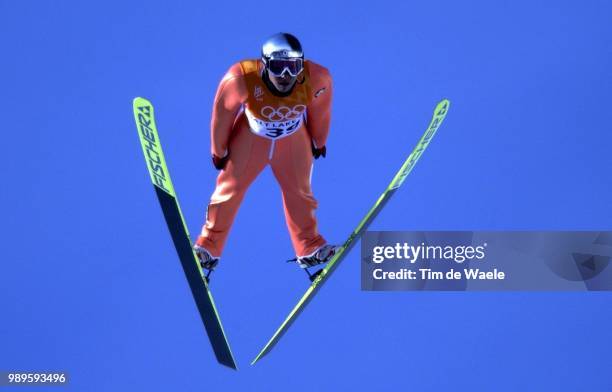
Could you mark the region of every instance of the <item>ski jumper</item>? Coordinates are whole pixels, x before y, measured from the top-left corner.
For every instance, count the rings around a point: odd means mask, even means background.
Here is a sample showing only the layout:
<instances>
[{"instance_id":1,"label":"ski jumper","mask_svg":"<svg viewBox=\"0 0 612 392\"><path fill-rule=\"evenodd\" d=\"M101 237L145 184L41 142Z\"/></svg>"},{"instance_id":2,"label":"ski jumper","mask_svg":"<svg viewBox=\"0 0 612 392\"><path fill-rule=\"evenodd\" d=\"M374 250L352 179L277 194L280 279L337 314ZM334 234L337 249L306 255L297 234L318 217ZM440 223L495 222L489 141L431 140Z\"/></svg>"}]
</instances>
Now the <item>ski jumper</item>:
<instances>
[{"instance_id":1,"label":"ski jumper","mask_svg":"<svg viewBox=\"0 0 612 392\"><path fill-rule=\"evenodd\" d=\"M205 248L215 257L220 257L235 216L249 186L263 169L269 164L281 188L286 221L296 256L308 255L327 242L318 232L315 214L317 203L311 191L311 178L313 158L311 146L321 147L325 145L329 131L332 95L332 79L327 69L310 61L305 61L304 71L298 78L290 94L284 97L274 95L262 80L263 64L258 60L246 60L233 65L222 79L216 93L211 122L211 152L219 158L229 154L227 165L217 176L216 187L207 209L206 221L196 243Z\"/></svg>"}]
</instances>

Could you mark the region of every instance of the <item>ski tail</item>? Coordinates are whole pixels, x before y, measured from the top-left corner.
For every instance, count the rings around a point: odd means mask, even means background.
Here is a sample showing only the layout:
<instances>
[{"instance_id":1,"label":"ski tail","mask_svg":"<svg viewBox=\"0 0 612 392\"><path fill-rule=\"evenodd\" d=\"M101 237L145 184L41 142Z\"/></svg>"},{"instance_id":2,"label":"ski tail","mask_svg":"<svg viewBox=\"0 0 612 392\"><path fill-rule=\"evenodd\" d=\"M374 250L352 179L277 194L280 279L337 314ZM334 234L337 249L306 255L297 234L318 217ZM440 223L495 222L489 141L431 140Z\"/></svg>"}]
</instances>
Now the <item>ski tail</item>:
<instances>
[{"instance_id":1,"label":"ski tail","mask_svg":"<svg viewBox=\"0 0 612 392\"><path fill-rule=\"evenodd\" d=\"M153 105L148 100L139 97L134 99L133 106L135 118L139 133L142 148L150 176L184 272L214 352L218 362L233 369L238 369L232 353L210 290L206 281L202 276L202 269L193 251L190 237L169 173L161 146L155 122Z\"/></svg>"},{"instance_id":2,"label":"ski tail","mask_svg":"<svg viewBox=\"0 0 612 392\"><path fill-rule=\"evenodd\" d=\"M436 105L431 122L414 149L405 161L388 186L338 251L310 286L300 300L250 365L253 365L270 352L312 299L316 293L323 285L331 274L360 238L391 197L403 183L427 147L445 118L450 105L449 100L443 99Z\"/></svg>"}]
</instances>

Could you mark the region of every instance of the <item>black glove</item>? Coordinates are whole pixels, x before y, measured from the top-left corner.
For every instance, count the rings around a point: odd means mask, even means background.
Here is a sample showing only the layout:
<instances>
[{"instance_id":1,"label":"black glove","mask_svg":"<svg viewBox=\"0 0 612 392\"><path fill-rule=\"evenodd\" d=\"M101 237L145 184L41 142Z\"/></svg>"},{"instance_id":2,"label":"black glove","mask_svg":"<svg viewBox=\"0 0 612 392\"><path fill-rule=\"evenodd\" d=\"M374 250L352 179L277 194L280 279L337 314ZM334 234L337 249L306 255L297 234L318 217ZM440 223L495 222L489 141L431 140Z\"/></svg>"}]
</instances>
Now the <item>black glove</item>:
<instances>
[{"instance_id":1,"label":"black glove","mask_svg":"<svg viewBox=\"0 0 612 392\"><path fill-rule=\"evenodd\" d=\"M212 156L212 160L214 167L218 170L222 170L226 167L229 157L229 150L228 153L224 156L226 157L221 158L213 154Z\"/></svg>"},{"instance_id":2,"label":"black glove","mask_svg":"<svg viewBox=\"0 0 612 392\"><path fill-rule=\"evenodd\" d=\"M314 143L315 142L311 143L313 157L316 159L317 159L322 156L323 157L325 158L326 156L326 146L324 146L320 148L315 147Z\"/></svg>"}]
</instances>

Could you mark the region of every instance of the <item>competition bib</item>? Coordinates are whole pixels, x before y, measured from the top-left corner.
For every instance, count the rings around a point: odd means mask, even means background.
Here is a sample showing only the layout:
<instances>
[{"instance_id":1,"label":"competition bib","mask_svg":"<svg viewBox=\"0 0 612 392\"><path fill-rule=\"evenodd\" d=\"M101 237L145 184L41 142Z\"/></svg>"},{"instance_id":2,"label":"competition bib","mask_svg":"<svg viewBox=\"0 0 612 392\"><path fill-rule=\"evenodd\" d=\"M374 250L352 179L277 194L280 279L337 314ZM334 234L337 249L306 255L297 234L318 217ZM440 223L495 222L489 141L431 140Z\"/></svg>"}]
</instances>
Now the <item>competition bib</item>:
<instances>
[{"instance_id":1,"label":"competition bib","mask_svg":"<svg viewBox=\"0 0 612 392\"><path fill-rule=\"evenodd\" d=\"M247 60L240 63L245 79L248 91L248 97L245 107L245 112L251 131L259 136L274 140L288 136L299 130L306 119L307 109L312 94L308 74L308 62L305 63L305 79L303 83L297 83L290 95L286 97L277 97L270 92L265 85L261 76L263 69L260 60Z\"/></svg>"},{"instance_id":2,"label":"competition bib","mask_svg":"<svg viewBox=\"0 0 612 392\"><path fill-rule=\"evenodd\" d=\"M288 136L300 128L305 119L306 113L306 105L299 104L292 107L282 106L277 108L270 106L266 106L260 109L259 116L254 115L249 108L245 108L245 113L252 132L258 135L271 139L277 139ZM261 120L262 116L266 120Z\"/></svg>"}]
</instances>

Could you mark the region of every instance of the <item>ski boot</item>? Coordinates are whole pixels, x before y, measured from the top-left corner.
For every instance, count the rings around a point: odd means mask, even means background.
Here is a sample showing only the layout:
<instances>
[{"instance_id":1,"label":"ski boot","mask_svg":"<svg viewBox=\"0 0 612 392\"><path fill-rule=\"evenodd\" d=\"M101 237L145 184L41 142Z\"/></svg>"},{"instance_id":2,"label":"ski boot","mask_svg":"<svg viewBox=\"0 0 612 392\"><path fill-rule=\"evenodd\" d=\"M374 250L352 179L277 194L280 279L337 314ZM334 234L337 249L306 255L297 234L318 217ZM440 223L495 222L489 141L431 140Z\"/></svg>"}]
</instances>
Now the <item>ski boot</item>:
<instances>
[{"instance_id":1,"label":"ski boot","mask_svg":"<svg viewBox=\"0 0 612 392\"><path fill-rule=\"evenodd\" d=\"M317 249L309 255L299 256L294 259L290 260L296 262L307 274L311 282L315 280L316 278L323 270L322 268L314 273L310 273L308 268L327 263L336 253L339 247L334 245L326 244Z\"/></svg>"},{"instance_id":2,"label":"ski boot","mask_svg":"<svg viewBox=\"0 0 612 392\"><path fill-rule=\"evenodd\" d=\"M193 249L200 262L200 265L203 271L207 271L204 277L208 284L210 280L209 277L212 272L218 264L221 258L212 256L206 249L196 244L193 247Z\"/></svg>"}]
</instances>

